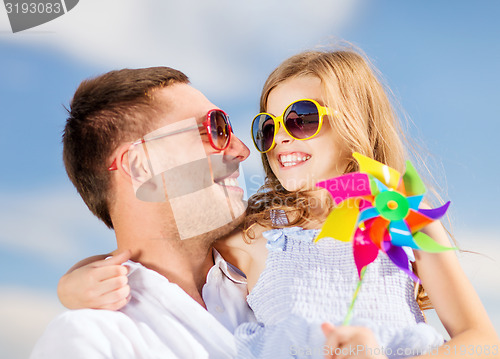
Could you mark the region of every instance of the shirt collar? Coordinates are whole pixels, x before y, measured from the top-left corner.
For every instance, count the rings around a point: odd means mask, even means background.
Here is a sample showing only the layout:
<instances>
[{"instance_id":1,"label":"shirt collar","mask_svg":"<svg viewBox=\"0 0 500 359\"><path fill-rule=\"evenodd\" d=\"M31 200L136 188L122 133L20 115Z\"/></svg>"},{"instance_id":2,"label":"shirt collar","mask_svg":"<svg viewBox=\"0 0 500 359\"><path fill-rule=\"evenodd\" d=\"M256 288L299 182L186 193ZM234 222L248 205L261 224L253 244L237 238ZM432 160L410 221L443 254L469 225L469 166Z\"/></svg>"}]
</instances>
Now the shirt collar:
<instances>
[{"instance_id":1,"label":"shirt collar","mask_svg":"<svg viewBox=\"0 0 500 359\"><path fill-rule=\"evenodd\" d=\"M229 263L225 261L221 254L214 248L213 249L214 267L218 267L222 271L224 275L232 281L239 284L247 284L247 280L245 274L237 268ZM137 270L145 271L151 271L145 267L140 263L129 260L124 264L130 268L128 276L133 272ZM152 271L164 278L168 282L169 282L168 278L159 274L154 271Z\"/></svg>"},{"instance_id":2,"label":"shirt collar","mask_svg":"<svg viewBox=\"0 0 500 359\"><path fill-rule=\"evenodd\" d=\"M213 247L213 251L214 265L215 267L219 267L222 272L232 281L241 284L247 284L247 280L245 275L240 270L224 260L220 253Z\"/></svg>"}]
</instances>

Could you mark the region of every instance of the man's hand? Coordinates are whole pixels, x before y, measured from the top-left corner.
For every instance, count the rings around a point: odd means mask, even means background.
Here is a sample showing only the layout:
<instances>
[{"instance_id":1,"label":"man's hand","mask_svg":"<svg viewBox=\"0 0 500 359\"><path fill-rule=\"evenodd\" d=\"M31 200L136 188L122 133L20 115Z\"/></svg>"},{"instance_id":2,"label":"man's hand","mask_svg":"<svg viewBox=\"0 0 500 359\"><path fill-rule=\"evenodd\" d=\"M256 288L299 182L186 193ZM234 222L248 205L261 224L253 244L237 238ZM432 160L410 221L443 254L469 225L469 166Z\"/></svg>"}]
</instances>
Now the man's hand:
<instances>
[{"instance_id":1,"label":"man's hand","mask_svg":"<svg viewBox=\"0 0 500 359\"><path fill-rule=\"evenodd\" d=\"M378 359L387 358L381 351L380 347L372 331L366 327L344 326L336 327L329 323L323 323L322 328L324 334L326 338L326 342L325 344L328 348L328 352L325 356L326 359L344 359L349 358Z\"/></svg>"},{"instance_id":2,"label":"man's hand","mask_svg":"<svg viewBox=\"0 0 500 359\"><path fill-rule=\"evenodd\" d=\"M60 280L58 286L58 295L61 302L64 306L70 309L81 309L86 308L97 309L118 310L127 304L130 299L130 289L127 276L128 268L122 264L130 258L131 253L127 250L110 258L94 261L73 270L64 275Z\"/></svg>"}]
</instances>

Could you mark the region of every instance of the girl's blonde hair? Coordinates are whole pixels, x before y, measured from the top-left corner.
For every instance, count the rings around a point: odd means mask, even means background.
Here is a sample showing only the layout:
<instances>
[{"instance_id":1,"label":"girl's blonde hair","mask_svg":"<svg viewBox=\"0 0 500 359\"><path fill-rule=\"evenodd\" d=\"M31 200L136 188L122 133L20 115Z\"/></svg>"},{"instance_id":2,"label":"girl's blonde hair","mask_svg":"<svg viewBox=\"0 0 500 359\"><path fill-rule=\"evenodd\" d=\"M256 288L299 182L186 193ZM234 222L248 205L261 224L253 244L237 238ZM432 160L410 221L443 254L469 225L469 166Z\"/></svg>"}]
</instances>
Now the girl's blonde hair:
<instances>
[{"instance_id":1,"label":"girl's blonde hair","mask_svg":"<svg viewBox=\"0 0 500 359\"><path fill-rule=\"evenodd\" d=\"M328 117L332 130L338 133L347 153L358 152L398 170L403 173L405 165L406 151L402 141L404 137L395 111L387 94L393 94L387 87L387 92L379 78L380 74L359 50L343 49L336 51L306 51L293 56L284 61L270 74L263 88L260 101L260 112L266 112L269 93L281 83L291 78L303 76L315 76L321 80L323 104L334 111L334 115ZM261 155L266 177L264 185L249 200L246 222L247 234L252 238L252 232L247 230L255 223L265 227L281 227L293 225L303 225L311 220L311 196L305 191L289 192L282 186L270 167L266 154ZM359 171L356 160L350 157L344 173ZM278 225L273 214L277 213L286 214L288 221L282 221L283 225ZM427 305L423 289L419 287L419 303L422 307ZM333 207L332 201L324 210L326 215Z\"/></svg>"}]
</instances>

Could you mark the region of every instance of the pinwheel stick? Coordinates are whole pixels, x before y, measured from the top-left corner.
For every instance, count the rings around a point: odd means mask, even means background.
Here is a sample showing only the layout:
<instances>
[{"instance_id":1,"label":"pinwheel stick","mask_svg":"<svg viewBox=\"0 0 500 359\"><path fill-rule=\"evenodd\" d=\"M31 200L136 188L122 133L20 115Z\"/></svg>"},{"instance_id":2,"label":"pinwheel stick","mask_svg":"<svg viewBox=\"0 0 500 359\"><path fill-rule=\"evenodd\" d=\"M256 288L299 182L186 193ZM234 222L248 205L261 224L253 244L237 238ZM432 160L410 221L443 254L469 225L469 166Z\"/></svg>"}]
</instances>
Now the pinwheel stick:
<instances>
[{"instance_id":1,"label":"pinwheel stick","mask_svg":"<svg viewBox=\"0 0 500 359\"><path fill-rule=\"evenodd\" d=\"M353 295L353 297L350 305L345 318L343 322L343 325L349 325L352 319L353 314L353 310L358 294L360 290L363 279L365 273L368 266L364 266L361 271L360 273L360 277L358 281L356 289Z\"/></svg>"}]
</instances>

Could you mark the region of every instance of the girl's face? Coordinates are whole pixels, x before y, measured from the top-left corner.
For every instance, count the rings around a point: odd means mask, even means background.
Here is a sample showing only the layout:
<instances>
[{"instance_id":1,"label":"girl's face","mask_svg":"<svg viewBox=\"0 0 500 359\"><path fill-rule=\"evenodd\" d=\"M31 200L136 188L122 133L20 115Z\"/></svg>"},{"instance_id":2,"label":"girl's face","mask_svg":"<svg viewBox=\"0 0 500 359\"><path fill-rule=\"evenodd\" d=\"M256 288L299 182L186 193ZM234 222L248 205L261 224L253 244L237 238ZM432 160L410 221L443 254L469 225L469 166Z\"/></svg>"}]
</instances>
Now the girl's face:
<instances>
[{"instance_id":1,"label":"girl's face","mask_svg":"<svg viewBox=\"0 0 500 359\"><path fill-rule=\"evenodd\" d=\"M346 147L342 145L339 135L333 131L327 117L325 115L321 130L316 136L308 140L298 140L291 138L281 126L275 137L275 147L270 151L266 153L271 169L285 189L289 191L306 190L314 190L316 182L338 176L343 174L348 163L347 159L349 155ZM323 105L322 98L321 80L317 77L310 75L291 78L281 83L270 92L266 112L276 116L282 115L284 110L294 101L302 99L312 99Z\"/></svg>"}]
</instances>

